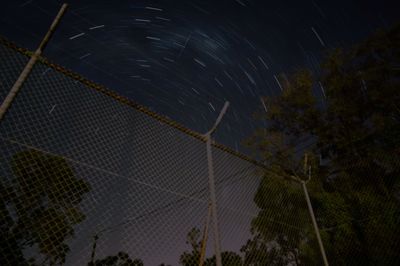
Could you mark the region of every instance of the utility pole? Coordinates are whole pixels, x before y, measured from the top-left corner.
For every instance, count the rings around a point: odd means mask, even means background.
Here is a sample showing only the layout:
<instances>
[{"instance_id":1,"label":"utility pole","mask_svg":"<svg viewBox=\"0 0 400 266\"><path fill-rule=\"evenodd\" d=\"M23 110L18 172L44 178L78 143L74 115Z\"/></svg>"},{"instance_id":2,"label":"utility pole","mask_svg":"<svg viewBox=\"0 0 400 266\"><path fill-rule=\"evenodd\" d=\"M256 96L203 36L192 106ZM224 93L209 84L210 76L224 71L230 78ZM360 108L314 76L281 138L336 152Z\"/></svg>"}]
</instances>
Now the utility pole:
<instances>
[{"instance_id":1,"label":"utility pole","mask_svg":"<svg viewBox=\"0 0 400 266\"><path fill-rule=\"evenodd\" d=\"M64 3L58 13L46 34L26 65L16 81L6 97L0 107L0 123L13 102L13 101L20 90L24 82L25 82L33 68L33 67L41 55L48 42L53 34L55 30L66 10L68 6L66 3Z\"/></svg>"}]
</instances>

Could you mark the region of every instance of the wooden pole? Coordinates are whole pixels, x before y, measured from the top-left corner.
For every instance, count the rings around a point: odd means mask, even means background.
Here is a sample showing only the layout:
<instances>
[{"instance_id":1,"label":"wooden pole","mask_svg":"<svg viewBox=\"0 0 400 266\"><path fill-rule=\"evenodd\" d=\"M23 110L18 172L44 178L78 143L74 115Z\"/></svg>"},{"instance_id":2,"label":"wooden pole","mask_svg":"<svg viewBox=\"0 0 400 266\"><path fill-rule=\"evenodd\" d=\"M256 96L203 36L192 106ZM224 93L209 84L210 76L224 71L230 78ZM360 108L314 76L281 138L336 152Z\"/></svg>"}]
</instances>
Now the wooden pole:
<instances>
[{"instance_id":1,"label":"wooden pole","mask_svg":"<svg viewBox=\"0 0 400 266\"><path fill-rule=\"evenodd\" d=\"M201 247L201 251L200 255L199 266L203 266L205 257L206 246L208 237L208 229L212 213L211 204L212 203L209 203L208 208L208 212L207 214L206 221L203 233L203 237Z\"/></svg>"}]
</instances>

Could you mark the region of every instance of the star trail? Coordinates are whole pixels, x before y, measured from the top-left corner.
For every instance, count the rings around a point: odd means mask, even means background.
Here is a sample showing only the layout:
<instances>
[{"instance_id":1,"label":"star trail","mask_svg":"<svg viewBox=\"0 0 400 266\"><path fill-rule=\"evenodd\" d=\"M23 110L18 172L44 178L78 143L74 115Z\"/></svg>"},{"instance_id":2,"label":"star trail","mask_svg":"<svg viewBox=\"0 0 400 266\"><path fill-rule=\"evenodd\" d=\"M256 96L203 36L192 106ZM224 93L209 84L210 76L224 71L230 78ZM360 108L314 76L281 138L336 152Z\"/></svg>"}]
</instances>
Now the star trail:
<instances>
[{"instance_id":1,"label":"star trail","mask_svg":"<svg viewBox=\"0 0 400 266\"><path fill-rule=\"evenodd\" d=\"M306 67L317 73L323 54L330 49L350 44L365 37L374 30L391 26L396 18L394 2L381 5L376 1L269 1L243 0L209 1L124 1L112 2L102 1L70 1L68 10L44 54L49 59L115 91L120 94L201 133L205 133L214 122L225 101L230 101L231 105L215 136L216 140L232 148L243 151L239 144L259 126L252 116L255 111L269 111L261 97L270 97L281 93L283 89L277 77L282 73L289 73L297 69ZM6 1L2 3L0 34L23 47L34 50L63 1L57 0L18 1ZM324 98L324 90L321 84L315 93Z\"/></svg>"}]
</instances>

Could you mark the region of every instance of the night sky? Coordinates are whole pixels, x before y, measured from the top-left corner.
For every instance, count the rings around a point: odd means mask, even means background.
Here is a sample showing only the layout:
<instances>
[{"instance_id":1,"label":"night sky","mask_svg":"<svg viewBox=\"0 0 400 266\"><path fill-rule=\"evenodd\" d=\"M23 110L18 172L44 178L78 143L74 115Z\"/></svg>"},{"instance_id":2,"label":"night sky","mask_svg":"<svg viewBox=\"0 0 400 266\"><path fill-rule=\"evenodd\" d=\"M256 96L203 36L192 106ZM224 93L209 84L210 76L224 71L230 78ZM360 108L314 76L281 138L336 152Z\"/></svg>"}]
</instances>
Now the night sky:
<instances>
[{"instance_id":1,"label":"night sky","mask_svg":"<svg viewBox=\"0 0 400 266\"><path fill-rule=\"evenodd\" d=\"M345 47L365 38L376 29L391 27L398 17L395 1L319 1L315 0L293 1L224 0L218 1L141 1L71 0L69 4L69 9L44 53L51 60L154 110L177 121L185 126L204 134L213 124L226 99L232 103L215 137L217 141L241 151L240 141L250 134L257 125L251 115L262 108L260 97L280 94L281 88L276 78L281 72L289 73L298 68L307 67L317 73L320 59L327 50L334 47ZM33 50L41 40L63 2L58 0L2 0L0 11L0 34L21 46Z\"/></svg>"},{"instance_id":2,"label":"night sky","mask_svg":"<svg viewBox=\"0 0 400 266\"><path fill-rule=\"evenodd\" d=\"M312 1L210 0L183 1L70 0L68 10L44 53L50 60L174 120L191 129L203 133L210 129L225 101L230 101L231 105L215 135L217 141L241 152L248 152L240 146L240 142L251 134L259 124L251 116L256 111L264 111L259 97L278 95L282 90L276 76L306 67L318 74L320 61L326 52L335 47L347 47L365 38L376 29L387 28L398 22L399 13L395 1ZM112 99L93 91L82 90L75 82L63 96L62 86L41 88L37 95L47 95L47 100L31 101L35 91L18 94L20 105L15 116L34 121L39 133L31 136L35 145L44 145L44 149L76 159L72 164L78 175L87 178L93 188L83 207L88 218L76 229L76 237L70 240L72 249L66 265L85 265L90 255L93 233L100 228L113 228L99 239L97 256L106 256L124 250L134 257L142 258L147 265L164 262L176 265L180 254L186 249L185 235L194 226L202 227L207 207L207 179L198 178L206 176L207 169L204 143L197 142L181 132L168 132L165 126L139 112L127 112L124 105L116 105ZM250 221L258 214L252 198L259 184L252 171L254 165L217 149L214 154L221 227L222 247L237 252L249 237ZM0 34L20 46L32 50L37 47L63 2L59 0L1 0L0 17ZM8 134L22 143L30 136L9 121L1 126L14 129ZM68 98L71 105L67 112L50 111L54 103ZM38 112L46 113L38 123L35 112L26 112L25 105ZM46 79L57 85L62 75L54 74ZM0 142L4 150L17 145ZM85 115L81 115L85 103L90 107ZM43 65L35 69L40 73L47 71ZM315 87L315 94L322 97L322 92ZM126 126L127 121L137 121ZM207 255L213 254L209 247Z\"/></svg>"}]
</instances>

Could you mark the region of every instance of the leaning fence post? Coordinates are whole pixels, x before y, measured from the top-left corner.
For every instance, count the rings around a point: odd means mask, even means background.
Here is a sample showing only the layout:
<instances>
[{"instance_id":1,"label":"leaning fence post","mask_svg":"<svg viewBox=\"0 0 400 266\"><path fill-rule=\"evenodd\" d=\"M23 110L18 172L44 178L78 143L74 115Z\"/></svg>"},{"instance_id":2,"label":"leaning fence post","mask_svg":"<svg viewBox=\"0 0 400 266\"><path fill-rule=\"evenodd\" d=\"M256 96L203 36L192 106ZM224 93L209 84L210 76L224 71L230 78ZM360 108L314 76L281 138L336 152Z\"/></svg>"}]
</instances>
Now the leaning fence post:
<instances>
[{"instance_id":1,"label":"leaning fence post","mask_svg":"<svg viewBox=\"0 0 400 266\"><path fill-rule=\"evenodd\" d=\"M306 199L309 212L310 215L312 220L313 225L318 242L321 254L323 258L324 264L326 266L328 266L329 265L327 259L325 252L325 251L321 238L319 231L319 230L315 217L311 203L308 192L306 187L306 183L305 181L301 181L301 182L305 196Z\"/></svg>"},{"instance_id":2,"label":"leaning fence post","mask_svg":"<svg viewBox=\"0 0 400 266\"><path fill-rule=\"evenodd\" d=\"M306 181L302 180L300 180L304 193L306 200L309 213L310 214L314 229L318 242L320 250L324 263L325 266L329 265L321 238L318 226L309 196L308 191L306 185ZM304 170L306 173L308 169L308 178L307 183L311 178L311 165L307 170L307 161L308 157L307 154L305 155Z\"/></svg>"},{"instance_id":3,"label":"leaning fence post","mask_svg":"<svg viewBox=\"0 0 400 266\"><path fill-rule=\"evenodd\" d=\"M206 139L207 156L208 164L209 182L210 198L212 217L213 224L214 240L214 244L216 260L216 266L222 266L221 253L220 241L218 223L217 206L216 199L215 184L213 164L212 158L211 141L211 135L216 129L227 109L229 105L229 102L225 102L224 106L219 115L214 125L209 132L204 135Z\"/></svg>"},{"instance_id":4,"label":"leaning fence post","mask_svg":"<svg viewBox=\"0 0 400 266\"><path fill-rule=\"evenodd\" d=\"M0 124L5 114L10 107L13 101L23 84L26 80L32 70L34 66L55 30L60 20L64 14L68 5L64 3L58 13L50 27L48 31L44 37L36 50L33 54L21 73L11 89L6 97L0 107Z\"/></svg>"}]
</instances>

